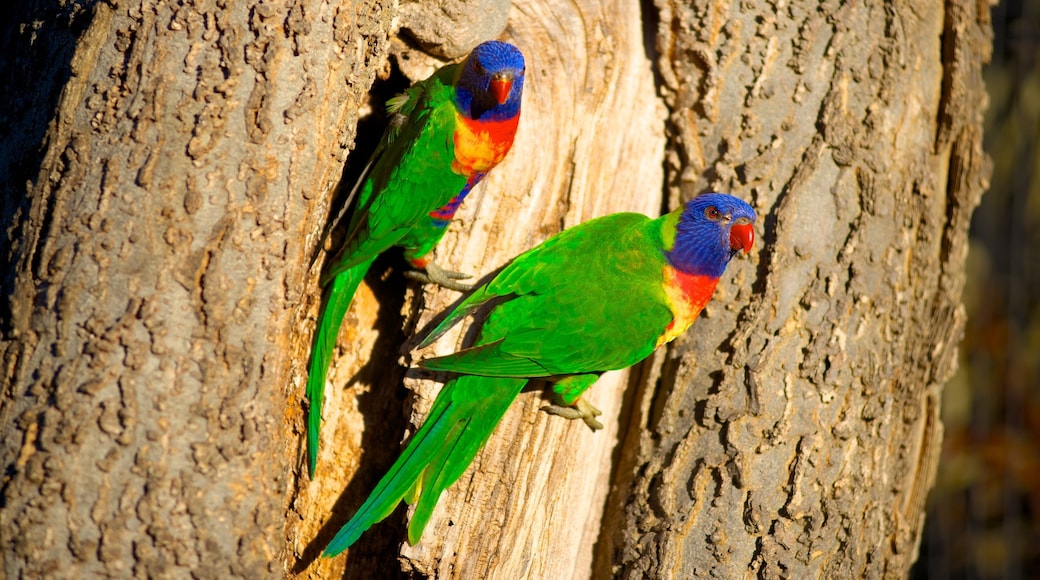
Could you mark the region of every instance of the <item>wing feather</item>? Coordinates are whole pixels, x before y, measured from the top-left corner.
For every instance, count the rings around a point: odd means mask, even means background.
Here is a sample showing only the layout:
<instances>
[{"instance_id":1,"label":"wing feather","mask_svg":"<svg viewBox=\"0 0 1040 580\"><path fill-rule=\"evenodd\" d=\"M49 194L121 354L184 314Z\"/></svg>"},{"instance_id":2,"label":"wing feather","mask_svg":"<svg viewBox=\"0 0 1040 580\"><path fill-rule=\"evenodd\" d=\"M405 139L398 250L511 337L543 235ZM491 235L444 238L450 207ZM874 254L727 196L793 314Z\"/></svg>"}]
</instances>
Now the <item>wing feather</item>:
<instances>
[{"instance_id":1,"label":"wing feather","mask_svg":"<svg viewBox=\"0 0 1040 580\"><path fill-rule=\"evenodd\" d=\"M452 170L456 116L451 80L454 76L454 67L446 67L429 79L410 88L407 101L395 106L395 121L384 135L379 154L361 188L344 243L333 260L334 266L323 276L323 284L341 272L375 257L398 242L417 222L432 210L444 205L465 186L466 178Z\"/></svg>"},{"instance_id":2,"label":"wing feather","mask_svg":"<svg viewBox=\"0 0 1040 580\"><path fill-rule=\"evenodd\" d=\"M663 286L662 272L665 262L659 238L659 222L638 214L614 214L574 227L517 258L483 288L466 300L434 331L449 326L492 297L508 297L492 309L473 348L419 363L426 368L487 376L534 377L593 372L625 368L649 355L672 318Z\"/></svg>"}]
</instances>

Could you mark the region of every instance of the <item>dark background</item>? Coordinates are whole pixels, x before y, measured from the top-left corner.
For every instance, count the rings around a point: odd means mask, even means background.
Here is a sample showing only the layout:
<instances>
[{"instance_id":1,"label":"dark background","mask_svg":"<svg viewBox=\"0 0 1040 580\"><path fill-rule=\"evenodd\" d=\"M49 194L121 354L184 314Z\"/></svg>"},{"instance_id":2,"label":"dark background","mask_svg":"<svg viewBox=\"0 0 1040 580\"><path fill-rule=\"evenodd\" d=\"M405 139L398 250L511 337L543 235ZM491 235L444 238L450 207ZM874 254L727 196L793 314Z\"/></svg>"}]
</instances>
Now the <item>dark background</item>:
<instances>
[{"instance_id":1,"label":"dark background","mask_svg":"<svg viewBox=\"0 0 1040 580\"><path fill-rule=\"evenodd\" d=\"M915 579L974 578L1040 578L1040 168L1040 68L1040 0L1017 0L993 6L994 53L984 73L990 97L986 118L985 146L993 161L991 184L973 218L964 302L969 317L956 376L945 387L942 406L945 436L936 485L931 494L920 557L911 575Z\"/></svg>"}]
</instances>

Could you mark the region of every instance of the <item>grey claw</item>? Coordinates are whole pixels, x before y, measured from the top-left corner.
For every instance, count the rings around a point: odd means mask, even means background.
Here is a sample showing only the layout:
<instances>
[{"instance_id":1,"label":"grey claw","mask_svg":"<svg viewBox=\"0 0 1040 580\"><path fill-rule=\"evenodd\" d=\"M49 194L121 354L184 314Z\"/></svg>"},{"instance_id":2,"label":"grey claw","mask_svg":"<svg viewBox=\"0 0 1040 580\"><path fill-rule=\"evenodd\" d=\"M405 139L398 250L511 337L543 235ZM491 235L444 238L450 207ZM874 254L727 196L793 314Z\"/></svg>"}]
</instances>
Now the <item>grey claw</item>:
<instances>
[{"instance_id":1,"label":"grey claw","mask_svg":"<svg viewBox=\"0 0 1040 580\"><path fill-rule=\"evenodd\" d=\"M443 287L461 292L467 292L474 288L474 284L469 284L457 282L457 280L472 278L469 274L444 269L433 262L429 262L425 268L425 272L416 270L406 272L405 275L410 278L425 283L430 283L437 284Z\"/></svg>"},{"instance_id":2,"label":"grey claw","mask_svg":"<svg viewBox=\"0 0 1040 580\"><path fill-rule=\"evenodd\" d=\"M543 406L541 410L550 414L562 417L570 420L581 419L593 432L604 428L603 424L595 418L603 413L601 411L583 399L579 398L572 406L550 405Z\"/></svg>"}]
</instances>

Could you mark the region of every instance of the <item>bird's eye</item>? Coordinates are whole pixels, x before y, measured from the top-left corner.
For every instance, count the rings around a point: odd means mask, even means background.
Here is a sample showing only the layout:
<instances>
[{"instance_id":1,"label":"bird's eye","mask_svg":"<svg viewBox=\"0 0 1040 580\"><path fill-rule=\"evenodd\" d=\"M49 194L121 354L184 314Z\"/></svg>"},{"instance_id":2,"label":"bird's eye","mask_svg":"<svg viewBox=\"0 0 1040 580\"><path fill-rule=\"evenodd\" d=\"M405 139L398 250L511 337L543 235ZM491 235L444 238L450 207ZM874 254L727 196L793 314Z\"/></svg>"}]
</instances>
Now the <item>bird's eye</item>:
<instances>
[{"instance_id":1,"label":"bird's eye","mask_svg":"<svg viewBox=\"0 0 1040 580\"><path fill-rule=\"evenodd\" d=\"M473 68L475 72L479 75L483 75L485 74L485 70L483 66L479 61L475 60L473 62Z\"/></svg>"},{"instance_id":2,"label":"bird's eye","mask_svg":"<svg viewBox=\"0 0 1040 580\"><path fill-rule=\"evenodd\" d=\"M714 206L710 206L705 209L705 216L709 219L713 221L717 221L721 216L720 211Z\"/></svg>"}]
</instances>

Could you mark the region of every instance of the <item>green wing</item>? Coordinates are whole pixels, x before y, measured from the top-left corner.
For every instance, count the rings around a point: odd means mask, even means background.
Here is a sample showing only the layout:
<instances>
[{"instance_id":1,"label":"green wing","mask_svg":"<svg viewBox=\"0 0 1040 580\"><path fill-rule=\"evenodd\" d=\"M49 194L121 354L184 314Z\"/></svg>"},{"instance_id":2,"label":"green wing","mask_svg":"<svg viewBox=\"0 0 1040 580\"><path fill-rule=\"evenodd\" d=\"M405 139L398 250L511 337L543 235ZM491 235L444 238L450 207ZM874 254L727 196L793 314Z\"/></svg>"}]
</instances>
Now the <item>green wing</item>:
<instances>
[{"instance_id":1,"label":"green wing","mask_svg":"<svg viewBox=\"0 0 1040 580\"><path fill-rule=\"evenodd\" d=\"M356 290L375 258L396 243L422 218L445 203L465 185L465 178L453 172L455 113L452 82L457 67L446 67L430 78L409 88L403 95L391 100L388 109L393 116L363 180L345 241L320 282L324 289L323 304L314 338L307 387L308 405L308 463L311 476L315 473L320 434L321 414L328 369L341 325Z\"/></svg>"},{"instance_id":2,"label":"green wing","mask_svg":"<svg viewBox=\"0 0 1040 580\"><path fill-rule=\"evenodd\" d=\"M345 241L322 280L323 285L340 273L369 260L396 244L422 218L450 201L465 186L466 178L452 170L456 116L453 82L456 67L449 65L425 81L416 84L405 93L409 98L390 102L394 120L384 136L381 153L361 188Z\"/></svg>"},{"instance_id":3,"label":"green wing","mask_svg":"<svg viewBox=\"0 0 1040 580\"><path fill-rule=\"evenodd\" d=\"M462 302L431 334L425 343L431 342L468 313L495 299L502 300L491 310L474 347L445 357L428 359L419 364L425 368L486 376L511 377L540 377L595 372L624 368L648 356L673 318L663 286L662 273L665 263L660 232L663 217L655 221L638 214L614 214L571 228L516 259L484 287Z\"/></svg>"}]
</instances>

